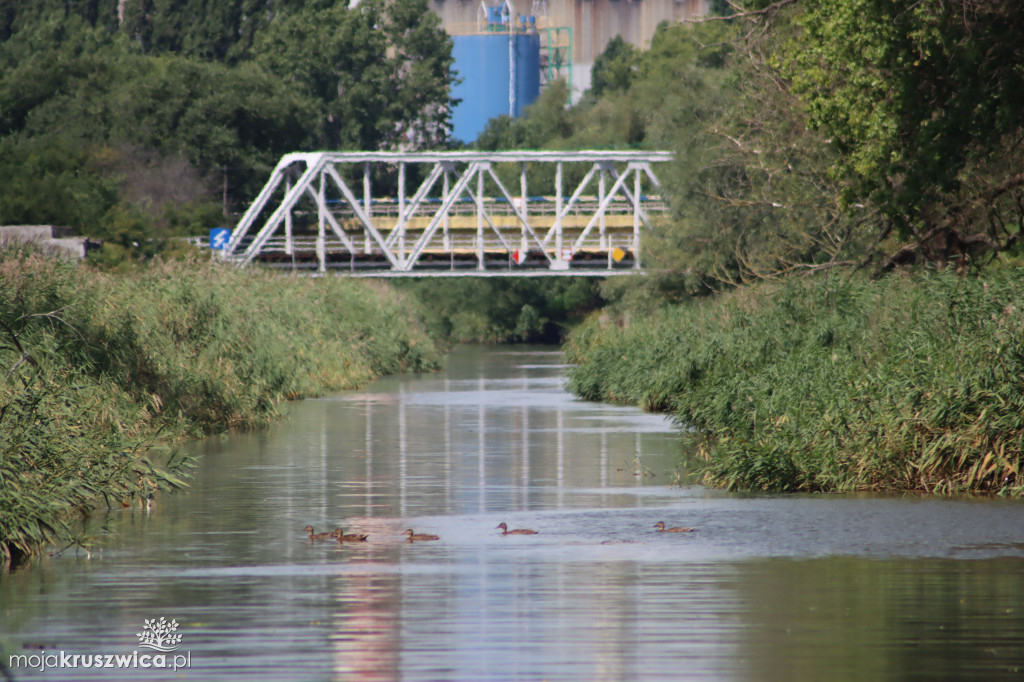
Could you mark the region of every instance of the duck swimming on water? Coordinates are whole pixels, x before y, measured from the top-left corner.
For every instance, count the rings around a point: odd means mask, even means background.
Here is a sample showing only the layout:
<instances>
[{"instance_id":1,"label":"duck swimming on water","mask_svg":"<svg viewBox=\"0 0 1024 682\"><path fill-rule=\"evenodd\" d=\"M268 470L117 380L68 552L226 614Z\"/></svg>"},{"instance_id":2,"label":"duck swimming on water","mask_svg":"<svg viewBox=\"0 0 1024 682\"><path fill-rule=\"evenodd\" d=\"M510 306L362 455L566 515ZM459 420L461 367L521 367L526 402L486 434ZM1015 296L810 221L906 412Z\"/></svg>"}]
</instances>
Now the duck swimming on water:
<instances>
[{"instance_id":1,"label":"duck swimming on water","mask_svg":"<svg viewBox=\"0 0 1024 682\"><path fill-rule=\"evenodd\" d=\"M408 542L438 540L441 538L437 535L429 534L415 534L411 528L406 530L403 534L407 536Z\"/></svg>"},{"instance_id":2,"label":"duck swimming on water","mask_svg":"<svg viewBox=\"0 0 1024 682\"><path fill-rule=\"evenodd\" d=\"M314 533L314 527L309 525L305 527L304 526L303 531L307 532L309 540L314 541L326 540L327 539L334 536L333 532Z\"/></svg>"},{"instance_id":3,"label":"duck swimming on water","mask_svg":"<svg viewBox=\"0 0 1024 682\"><path fill-rule=\"evenodd\" d=\"M691 532L695 531L696 529L692 527L674 527L666 528L663 521L660 521L654 525L657 532L668 532L672 533Z\"/></svg>"},{"instance_id":4,"label":"duck swimming on water","mask_svg":"<svg viewBox=\"0 0 1024 682\"><path fill-rule=\"evenodd\" d=\"M361 533L344 534L342 528L338 527L333 531L332 535L339 543L348 542L366 542L369 535Z\"/></svg>"},{"instance_id":5,"label":"duck swimming on water","mask_svg":"<svg viewBox=\"0 0 1024 682\"><path fill-rule=\"evenodd\" d=\"M495 529L502 529L502 535L507 535L511 534L518 535L527 535L538 534L538 531L533 530L529 529L517 529L509 530L506 523L502 522Z\"/></svg>"}]
</instances>

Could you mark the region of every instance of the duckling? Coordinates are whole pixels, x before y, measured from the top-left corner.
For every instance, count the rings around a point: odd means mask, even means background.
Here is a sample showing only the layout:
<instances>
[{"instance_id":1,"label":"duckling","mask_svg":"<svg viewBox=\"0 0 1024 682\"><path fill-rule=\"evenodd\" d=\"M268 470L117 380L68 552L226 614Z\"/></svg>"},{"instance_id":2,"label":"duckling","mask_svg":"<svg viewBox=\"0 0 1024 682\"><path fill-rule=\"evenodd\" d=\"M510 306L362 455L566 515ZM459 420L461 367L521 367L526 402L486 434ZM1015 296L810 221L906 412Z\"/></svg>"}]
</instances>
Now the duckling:
<instances>
[{"instance_id":1,"label":"duckling","mask_svg":"<svg viewBox=\"0 0 1024 682\"><path fill-rule=\"evenodd\" d=\"M502 535L516 534L517 535L525 535L538 534L538 531L533 530L529 529L518 529L508 530L506 523L503 522L495 528L502 530Z\"/></svg>"},{"instance_id":2,"label":"duckling","mask_svg":"<svg viewBox=\"0 0 1024 682\"><path fill-rule=\"evenodd\" d=\"M696 530L695 528L691 527L674 527L666 528L663 521L660 521L654 525L657 532L669 532L673 533L684 532L692 532Z\"/></svg>"},{"instance_id":3,"label":"duckling","mask_svg":"<svg viewBox=\"0 0 1024 682\"><path fill-rule=\"evenodd\" d=\"M315 533L313 526L307 526L302 529L308 533L308 537L310 541L316 541L325 540L331 537L335 534L332 532Z\"/></svg>"},{"instance_id":4,"label":"duckling","mask_svg":"<svg viewBox=\"0 0 1024 682\"><path fill-rule=\"evenodd\" d=\"M332 535L339 543L348 542L366 542L369 535L360 533L344 534L342 529L339 527L333 531Z\"/></svg>"},{"instance_id":5,"label":"duckling","mask_svg":"<svg viewBox=\"0 0 1024 682\"><path fill-rule=\"evenodd\" d=\"M406 530L403 534L407 536L408 542L438 540L441 538L437 535L429 534L415 534L411 528Z\"/></svg>"}]
</instances>

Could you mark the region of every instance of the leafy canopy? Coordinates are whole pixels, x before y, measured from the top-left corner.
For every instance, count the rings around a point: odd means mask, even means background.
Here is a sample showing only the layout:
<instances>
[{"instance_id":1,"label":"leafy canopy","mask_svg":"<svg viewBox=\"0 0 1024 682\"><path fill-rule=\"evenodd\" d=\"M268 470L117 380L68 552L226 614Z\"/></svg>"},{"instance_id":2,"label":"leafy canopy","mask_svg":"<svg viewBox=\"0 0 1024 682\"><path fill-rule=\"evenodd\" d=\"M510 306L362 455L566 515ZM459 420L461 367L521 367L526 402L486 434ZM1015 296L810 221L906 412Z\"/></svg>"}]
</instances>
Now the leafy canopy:
<instances>
[{"instance_id":1,"label":"leafy canopy","mask_svg":"<svg viewBox=\"0 0 1024 682\"><path fill-rule=\"evenodd\" d=\"M282 153L308 148L407 149L443 146L447 140L452 58L450 42L424 0L366 0L354 8L323 0L227 0L213 4L205 1L114 0L15 2L0 0L0 168L10 181L0 185L0 223L58 223L117 244L138 256L160 249L159 241L174 234L196 234L231 220L227 214L250 200Z\"/></svg>"}]
</instances>

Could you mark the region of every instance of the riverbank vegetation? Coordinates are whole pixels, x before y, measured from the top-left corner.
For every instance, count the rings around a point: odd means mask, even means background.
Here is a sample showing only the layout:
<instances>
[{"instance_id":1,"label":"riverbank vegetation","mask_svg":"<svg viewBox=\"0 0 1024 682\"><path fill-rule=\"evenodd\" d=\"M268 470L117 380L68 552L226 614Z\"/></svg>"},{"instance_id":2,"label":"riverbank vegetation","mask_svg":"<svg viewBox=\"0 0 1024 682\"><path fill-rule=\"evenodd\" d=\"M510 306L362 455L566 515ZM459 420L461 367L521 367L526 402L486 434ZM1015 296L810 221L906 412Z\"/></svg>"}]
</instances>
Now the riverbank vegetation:
<instances>
[{"instance_id":1,"label":"riverbank vegetation","mask_svg":"<svg viewBox=\"0 0 1024 682\"><path fill-rule=\"evenodd\" d=\"M278 414L281 401L355 385L381 373L427 368L437 359L432 337L481 341L552 340L575 318L606 301L612 305L571 335L572 386L580 395L669 411L694 432L710 484L756 489L984 491L1021 495L1019 262L1024 213L1024 54L1018 2L715 1L708 20L661 27L644 51L614 40L594 63L593 88L571 107L565 84L552 84L522 119L498 118L474 144L479 149L641 148L674 150L677 159L660 175L672 212L645 236L645 277L611 279L598 290L590 280L406 283L406 291L330 279L301 281L160 259L189 250L173 236L205 232L250 200L281 153L302 149L414 150L445 147L450 109L451 44L425 1L340 3L318 0L168 4L45 0L0 10L0 223L64 224L105 242L95 270L45 261L27 251L0 259L0 357L5 367L0 412L0 558L13 561L44 548L83 542L79 517L95 505L129 503L182 484L189 464L152 447L179 437L266 424ZM424 332L409 297L431 322Z\"/></svg>"},{"instance_id":2,"label":"riverbank vegetation","mask_svg":"<svg viewBox=\"0 0 1024 682\"><path fill-rule=\"evenodd\" d=\"M586 398L627 402L670 412L694 434L708 483L735 488L783 490L922 490L945 493L975 491L1022 495L1019 360L1020 241L1024 220L1024 50L1012 37L1022 26L1017 2L820 2L816 0L713 2L714 17L659 29L647 51L614 40L594 64L593 87L576 106L564 110L554 89L548 90L524 119L494 121L477 143L485 148L602 146L672 149L677 159L662 180L674 213L645 236L646 277L608 281L601 292L612 305L574 333L568 346L574 390Z\"/></svg>"},{"instance_id":3,"label":"riverbank vegetation","mask_svg":"<svg viewBox=\"0 0 1024 682\"><path fill-rule=\"evenodd\" d=\"M81 518L95 506L132 505L185 483L190 465L163 446L176 440L236 428L260 428L281 415L285 400L356 387L382 374L432 369L440 359L437 347L424 330L415 309L391 287L335 278L299 279L196 262L159 263L130 274L112 274L43 257L30 251L7 252L0 259L0 364L0 562L16 561L45 549L84 542Z\"/></svg>"},{"instance_id":4,"label":"riverbank vegetation","mask_svg":"<svg viewBox=\"0 0 1024 682\"><path fill-rule=\"evenodd\" d=\"M628 319L605 312L575 332L567 348L568 359L578 365L571 372L571 389L585 398L634 404L670 413L682 427L690 428L707 483L732 489L804 491L910 490L941 493L986 492L1024 495L1024 312L1024 269L1006 266L978 278L964 278L952 271L899 274L874 282L863 276L825 275L766 282Z\"/></svg>"}]
</instances>

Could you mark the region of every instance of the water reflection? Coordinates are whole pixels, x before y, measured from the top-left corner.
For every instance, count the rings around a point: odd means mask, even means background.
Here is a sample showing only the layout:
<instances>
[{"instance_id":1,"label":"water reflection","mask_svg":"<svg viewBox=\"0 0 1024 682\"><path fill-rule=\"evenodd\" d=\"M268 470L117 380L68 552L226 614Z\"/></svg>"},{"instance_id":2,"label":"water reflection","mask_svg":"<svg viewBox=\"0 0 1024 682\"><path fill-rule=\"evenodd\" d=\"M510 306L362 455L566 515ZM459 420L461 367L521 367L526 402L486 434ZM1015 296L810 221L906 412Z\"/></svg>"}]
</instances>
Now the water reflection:
<instances>
[{"instance_id":1,"label":"water reflection","mask_svg":"<svg viewBox=\"0 0 1024 682\"><path fill-rule=\"evenodd\" d=\"M846 557L811 561L772 560L751 568L737 588L744 595L750 629L744 649L750 652L745 677L766 680L806 681L827 679L1018 680L1024 676L1024 641L1021 637L1021 608L1024 604L1024 583L1019 560L970 561L924 560L908 565ZM798 667L786 662L801 661ZM808 658L805 651L817 652Z\"/></svg>"},{"instance_id":2,"label":"water reflection","mask_svg":"<svg viewBox=\"0 0 1024 682\"><path fill-rule=\"evenodd\" d=\"M86 670L14 671L17 679L388 680L531 680L1018 679L1024 650L1024 506L1017 502L853 496L730 495L697 487L666 486L679 454L677 437L665 419L626 408L578 402L564 392L559 354L463 348L442 374L381 380L367 390L295 404L288 422L261 433L229 435L194 444L203 457L192 493L165 499L150 515L130 509L114 513L120 534L93 561L71 553L0 578L0 641L8 654L45 650L116 653L133 650L143 618L177 618L193 665L188 671ZM309 542L299 529L306 525L369 533L367 543ZM538 536L501 536L495 527L500 521L541 530ZM656 521L698 527L696 534L661 535L651 528ZM406 528L442 535L439 542L407 543L400 533Z\"/></svg>"},{"instance_id":3,"label":"water reflection","mask_svg":"<svg viewBox=\"0 0 1024 682\"><path fill-rule=\"evenodd\" d=\"M529 353L532 363L515 364L516 354L505 354L516 376L512 378L493 378L490 366L480 364L472 352L465 351L446 377L424 377L415 382L387 380L375 384L372 391L310 401L294 419L317 424L323 485L321 491L322 509L337 508L339 500L333 479L347 479L363 498L362 516L481 513L493 510L525 510L578 503L566 498L567 489L643 485L643 469L666 482L680 450L669 424L661 416L643 414L631 409L580 403L564 392L559 354Z\"/></svg>"}]
</instances>

